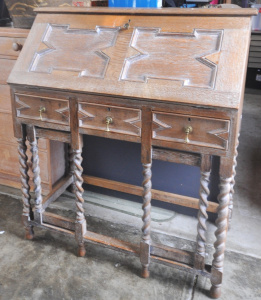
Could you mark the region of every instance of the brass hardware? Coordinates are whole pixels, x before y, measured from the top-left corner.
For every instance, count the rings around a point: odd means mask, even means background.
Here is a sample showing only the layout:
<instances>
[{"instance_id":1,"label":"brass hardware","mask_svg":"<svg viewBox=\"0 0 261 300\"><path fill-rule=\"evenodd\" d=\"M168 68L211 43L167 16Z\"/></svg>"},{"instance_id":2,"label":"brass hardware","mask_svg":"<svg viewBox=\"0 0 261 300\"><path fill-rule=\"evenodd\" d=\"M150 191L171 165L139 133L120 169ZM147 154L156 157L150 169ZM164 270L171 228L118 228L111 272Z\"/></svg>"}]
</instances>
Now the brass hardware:
<instances>
[{"instance_id":1,"label":"brass hardware","mask_svg":"<svg viewBox=\"0 0 261 300\"><path fill-rule=\"evenodd\" d=\"M124 29L128 30L130 28L130 24L131 20L129 18L129 21L122 26L121 29Z\"/></svg>"},{"instance_id":2,"label":"brass hardware","mask_svg":"<svg viewBox=\"0 0 261 300\"><path fill-rule=\"evenodd\" d=\"M192 126L188 126L184 128L184 132L186 133L185 142L185 143L189 143L190 142L189 138L189 134L192 133L193 129Z\"/></svg>"},{"instance_id":3,"label":"brass hardware","mask_svg":"<svg viewBox=\"0 0 261 300\"><path fill-rule=\"evenodd\" d=\"M39 111L40 115L41 122L42 120L43 122L42 113L46 112L46 108L44 107L40 107Z\"/></svg>"},{"instance_id":4,"label":"brass hardware","mask_svg":"<svg viewBox=\"0 0 261 300\"><path fill-rule=\"evenodd\" d=\"M20 51L22 49L22 45L16 42L14 42L12 46L12 49L15 51Z\"/></svg>"},{"instance_id":5,"label":"brass hardware","mask_svg":"<svg viewBox=\"0 0 261 300\"><path fill-rule=\"evenodd\" d=\"M106 126L106 131L109 132L110 130L109 125L112 124L113 120L112 117L107 116L105 120Z\"/></svg>"}]
</instances>

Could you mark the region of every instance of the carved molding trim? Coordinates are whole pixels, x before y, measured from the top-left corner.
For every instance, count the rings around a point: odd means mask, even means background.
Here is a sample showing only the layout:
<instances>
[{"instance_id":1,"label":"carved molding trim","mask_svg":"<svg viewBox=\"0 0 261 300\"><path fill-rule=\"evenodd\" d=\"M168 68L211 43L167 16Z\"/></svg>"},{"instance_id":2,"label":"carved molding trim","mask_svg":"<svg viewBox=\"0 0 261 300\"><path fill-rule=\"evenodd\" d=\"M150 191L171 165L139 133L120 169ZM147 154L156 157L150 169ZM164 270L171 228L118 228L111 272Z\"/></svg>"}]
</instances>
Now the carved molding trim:
<instances>
[{"instance_id":1,"label":"carved molding trim","mask_svg":"<svg viewBox=\"0 0 261 300\"><path fill-rule=\"evenodd\" d=\"M20 116L21 110L23 110L30 109L31 107L20 100L19 99L16 94L15 97L15 101L19 106L16 105L16 108L17 116Z\"/></svg>"},{"instance_id":2,"label":"carved molding trim","mask_svg":"<svg viewBox=\"0 0 261 300\"><path fill-rule=\"evenodd\" d=\"M54 111L62 115L62 117L68 120L69 119L70 111L69 113L69 108L68 106L60 109L58 109Z\"/></svg>"}]
</instances>

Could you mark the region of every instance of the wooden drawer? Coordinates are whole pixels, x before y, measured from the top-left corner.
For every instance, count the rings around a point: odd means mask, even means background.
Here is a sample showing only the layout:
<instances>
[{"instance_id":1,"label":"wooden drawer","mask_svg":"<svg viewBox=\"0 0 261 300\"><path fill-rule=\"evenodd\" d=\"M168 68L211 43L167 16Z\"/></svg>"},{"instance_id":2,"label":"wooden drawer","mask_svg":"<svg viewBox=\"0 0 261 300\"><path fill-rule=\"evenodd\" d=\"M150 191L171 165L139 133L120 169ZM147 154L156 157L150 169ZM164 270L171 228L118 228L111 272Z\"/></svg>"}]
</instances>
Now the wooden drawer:
<instances>
[{"instance_id":1,"label":"wooden drawer","mask_svg":"<svg viewBox=\"0 0 261 300\"><path fill-rule=\"evenodd\" d=\"M0 84L1 84L5 85L9 75L15 63L15 60L5 59L0 59L1 68L0 77Z\"/></svg>"},{"instance_id":2,"label":"wooden drawer","mask_svg":"<svg viewBox=\"0 0 261 300\"><path fill-rule=\"evenodd\" d=\"M229 137L230 121L226 120L217 119L186 115L173 114L167 113L157 112L153 112L153 139L162 140L181 143L186 143L199 146L215 148L224 150L228 150L228 141ZM187 135L185 131L189 126L192 128L192 132ZM186 142L186 136L190 140Z\"/></svg>"},{"instance_id":3,"label":"wooden drawer","mask_svg":"<svg viewBox=\"0 0 261 300\"><path fill-rule=\"evenodd\" d=\"M24 45L25 39L26 38L12 37L0 37L0 57L8 57L12 59L16 59L19 56L20 52L18 48L16 52L13 48L13 44L16 43L20 48Z\"/></svg>"},{"instance_id":4,"label":"wooden drawer","mask_svg":"<svg viewBox=\"0 0 261 300\"><path fill-rule=\"evenodd\" d=\"M69 102L65 100L61 100L59 99L42 97L42 98L34 96L21 94L15 94L15 106L17 118L18 117L24 118L32 120L40 120L44 122L61 124L64 125L69 125ZM41 108L42 112L40 113Z\"/></svg>"},{"instance_id":5,"label":"wooden drawer","mask_svg":"<svg viewBox=\"0 0 261 300\"><path fill-rule=\"evenodd\" d=\"M80 127L85 128L106 131L117 133L127 134L128 135L141 136L141 111L137 109L124 108L120 107L101 105L95 104L79 103L79 123ZM106 120L111 120L110 124L106 125Z\"/></svg>"}]
</instances>

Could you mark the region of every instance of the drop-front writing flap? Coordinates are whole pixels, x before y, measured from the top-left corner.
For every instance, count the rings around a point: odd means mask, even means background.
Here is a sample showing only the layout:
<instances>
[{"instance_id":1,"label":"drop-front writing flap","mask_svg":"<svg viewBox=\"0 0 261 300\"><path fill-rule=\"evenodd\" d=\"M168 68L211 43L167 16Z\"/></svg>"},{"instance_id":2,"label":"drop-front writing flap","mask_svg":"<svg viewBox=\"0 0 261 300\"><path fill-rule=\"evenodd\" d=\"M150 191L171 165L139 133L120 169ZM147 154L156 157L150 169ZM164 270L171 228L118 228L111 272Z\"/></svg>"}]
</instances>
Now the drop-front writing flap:
<instances>
[{"instance_id":1,"label":"drop-front writing flap","mask_svg":"<svg viewBox=\"0 0 261 300\"><path fill-rule=\"evenodd\" d=\"M188 15L155 15L151 14L135 15L135 9L132 14L117 13L106 14L103 8L102 13L78 14L76 9L71 14L60 13L44 13L38 15L17 63L9 78L9 83L74 91L78 91L128 97L132 97L208 105L238 108L240 101L246 68L249 43L250 15L219 15L220 13L196 16L192 14L190 9Z\"/></svg>"}]
</instances>

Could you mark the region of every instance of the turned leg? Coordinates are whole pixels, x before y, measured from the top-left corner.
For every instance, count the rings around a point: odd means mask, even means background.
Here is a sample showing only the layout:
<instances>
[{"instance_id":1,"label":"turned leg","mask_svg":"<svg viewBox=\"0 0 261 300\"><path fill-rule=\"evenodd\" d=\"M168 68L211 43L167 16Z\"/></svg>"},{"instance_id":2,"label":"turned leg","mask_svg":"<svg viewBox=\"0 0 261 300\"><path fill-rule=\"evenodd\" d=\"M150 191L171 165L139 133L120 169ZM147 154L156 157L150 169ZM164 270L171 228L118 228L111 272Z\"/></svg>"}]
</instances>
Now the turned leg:
<instances>
[{"instance_id":1,"label":"turned leg","mask_svg":"<svg viewBox=\"0 0 261 300\"><path fill-rule=\"evenodd\" d=\"M30 225L30 221L33 217L32 208L30 201L31 198L30 193L29 179L28 172L28 163L27 165L28 158L26 154L27 147L25 141L26 143L26 141L25 137L18 139L18 149L19 157L20 171L20 175L22 186L21 188L22 192L22 198L23 206L22 221L26 231L25 235L26 239L30 239L29 240L33 239L34 232L33 231L33 227L34 226Z\"/></svg>"},{"instance_id":2,"label":"turned leg","mask_svg":"<svg viewBox=\"0 0 261 300\"><path fill-rule=\"evenodd\" d=\"M142 238L140 244L140 259L142 266L142 270L141 277L145 278L149 277L150 250L151 240L150 234L151 218L151 180L152 172L151 174L152 156L152 134L151 136L152 128L152 115L151 108L147 107L142 107L142 125L141 148L141 160L143 167L143 183L142 181L143 191L142 197L143 199L143 205L142 207L143 211L143 215L142 219L143 221L142 234Z\"/></svg>"},{"instance_id":3,"label":"turned leg","mask_svg":"<svg viewBox=\"0 0 261 300\"><path fill-rule=\"evenodd\" d=\"M200 180L199 203L198 220L197 233L198 231L197 238L197 250L196 250L194 266L195 268L200 270L204 270L205 266L206 245L206 233L207 229L206 222L208 218L207 212L208 202L208 197L210 192L208 187L209 183L210 174L211 168L211 157L208 155L202 155L201 160L201 176Z\"/></svg>"},{"instance_id":4,"label":"turned leg","mask_svg":"<svg viewBox=\"0 0 261 300\"><path fill-rule=\"evenodd\" d=\"M81 152L82 154L82 147L83 143L82 139L82 135L79 134L79 120L78 111L79 111L77 98L73 97L69 99L70 115L70 129L71 133L70 156L70 162L69 171L73 176L73 184L72 188L75 195L76 210L75 233L75 238L78 244L78 256L82 257L85 256L86 252L84 245L84 236L86 233L87 228L83 205L84 201L83 196L83 187L82 189L83 180L82 176L83 168L81 167L82 159Z\"/></svg>"},{"instance_id":5,"label":"turned leg","mask_svg":"<svg viewBox=\"0 0 261 300\"><path fill-rule=\"evenodd\" d=\"M229 228L231 228L232 215L233 211L233 200L234 192L235 178L236 174L237 160L238 153L237 149L239 144L239 134L238 136L237 142L236 146L235 153L233 160L232 176L230 186L230 193L229 210L228 220L229 224Z\"/></svg>"},{"instance_id":6,"label":"turned leg","mask_svg":"<svg viewBox=\"0 0 261 300\"><path fill-rule=\"evenodd\" d=\"M150 234L151 212L151 163L147 164L143 164L143 177L144 179L142 184L143 186L143 204L142 208L143 210L143 214L142 221L143 219L142 236L142 240L140 245L141 249L141 254L140 258L142 266L142 277L146 278L149 277L149 273L150 251Z\"/></svg>"},{"instance_id":7,"label":"turned leg","mask_svg":"<svg viewBox=\"0 0 261 300\"><path fill-rule=\"evenodd\" d=\"M32 126L27 126L28 139L30 144L31 149L30 150L32 154L31 159L32 165L33 179L34 185L35 201L34 216L34 220L39 223L41 224L42 222L42 211L43 213L42 204L42 192L41 183L40 170L39 163L38 146L38 142L36 137L35 128Z\"/></svg>"},{"instance_id":8,"label":"turned leg","mask_svg":"<svg viewBox=\"0 0 261 300\"><path fill-rule=\"evenodd\" d=\"M84 210L83 206L84 200L82 194L83 196L83 191L84 191L82 187L83 182L82 173L83 170L81 166L82 158L81 154L83 150L79 149L77 150L73 150L73 159L72 161L73 165L74 183L73 190L75 194L76 198L76 215L75 232L75 236L76 240L78 243L78 256L82 257L85 256L86 252L84 245L84 235L86 232L86 222L84 214Z\"/></svg>"},{"instance_id":9,"label":"turned leg","mask_svg":"<svg viewBox=\"0 0 261 300\"><path fill-rule=\"evenodd\" d=\"M214 258L212 263L211 278L211 282L212 286L210 292L211 297L216 299L220 297L221 293L221 287L223 270L224 258L225 246L228 224L228 207L230 199L230 193L231 185L230 187L231 180L231 176L230 172L226 172L227 169L223 170L222 161L221 157L220 168L221 168L220 175L220 183L219 187L220 189L220 193L218 197L219 206L218 207L218 216L216 222L217 230L215 231L216 241L214 244L215 249ZM230 165L226 168L231 170Z\"/></svg>"}]
</instances>

